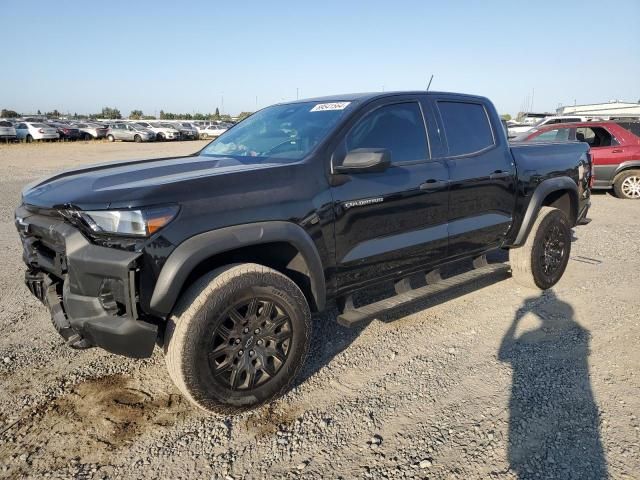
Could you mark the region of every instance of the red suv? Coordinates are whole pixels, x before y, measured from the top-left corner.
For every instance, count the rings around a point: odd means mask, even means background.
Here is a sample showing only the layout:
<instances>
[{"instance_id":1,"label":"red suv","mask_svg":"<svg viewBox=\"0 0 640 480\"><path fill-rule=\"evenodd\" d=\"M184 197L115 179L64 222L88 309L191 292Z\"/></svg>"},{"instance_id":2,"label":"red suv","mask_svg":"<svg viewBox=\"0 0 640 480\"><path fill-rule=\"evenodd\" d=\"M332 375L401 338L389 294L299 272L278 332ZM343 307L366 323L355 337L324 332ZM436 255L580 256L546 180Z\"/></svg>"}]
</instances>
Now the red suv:
<instances>
[{"instance_id":1,"label":"red suv","mask_svg":"<svg viewBox=\"0 0 640 480\"><path fill-rule=\"evenodd\" d=\"M615 193L619 198L634 199L640 199L640 138L613 121L593 121L589 122L557 124L542 127L533 131L525 133L514 141L537 142L545 142L578 140L589 144L592 157L595 175L594 189L609 189L613 187Z\"/></svg>"}]
</instances>

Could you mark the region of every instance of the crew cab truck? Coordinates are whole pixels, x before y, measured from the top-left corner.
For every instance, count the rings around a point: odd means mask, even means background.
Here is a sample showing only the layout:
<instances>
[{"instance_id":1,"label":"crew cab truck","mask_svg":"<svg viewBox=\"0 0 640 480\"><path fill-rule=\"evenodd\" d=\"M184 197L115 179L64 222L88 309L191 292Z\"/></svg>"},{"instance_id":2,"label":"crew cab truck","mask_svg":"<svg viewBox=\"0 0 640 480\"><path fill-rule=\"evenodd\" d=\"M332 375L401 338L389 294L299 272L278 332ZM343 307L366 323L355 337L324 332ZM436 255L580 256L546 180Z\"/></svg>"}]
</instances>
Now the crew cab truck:
<instances>
[{"instance_id":1,"label":"crew cab truck","mask_svg":"<svg viewBox=\"0 0 640 480\"><path fill-rule=\"evenodd\" d=\"M235 412L258 406L285 392L300 369L309 346L312 314L339 305L338 323L355 326L416 298L455 284L457 276L439 282L438 267L462 259L474 259L475 270L459 275L466 282L497 268L482 256L495 249L508 249L513 278L521 284L547 290L561 278L569 259L572 227L585 220L590 203L591 162L588 145L579 142L509 146L497 112L489 100L478 96L430 92L383 93L343 95L274 105L252 115L191 156L118 162L69 170L26 187L15 217L24 248L27 286L50 310L55 328L75 349L96 346L129 357L149 357L157 344L163 348L169 373L182 393L197 406L209 411ZM397 295L368 305L356 305L353 293L387 282L394 284ZM424 272L425 285L414 289L408 277Z\"/></svg>"}]
</instances>

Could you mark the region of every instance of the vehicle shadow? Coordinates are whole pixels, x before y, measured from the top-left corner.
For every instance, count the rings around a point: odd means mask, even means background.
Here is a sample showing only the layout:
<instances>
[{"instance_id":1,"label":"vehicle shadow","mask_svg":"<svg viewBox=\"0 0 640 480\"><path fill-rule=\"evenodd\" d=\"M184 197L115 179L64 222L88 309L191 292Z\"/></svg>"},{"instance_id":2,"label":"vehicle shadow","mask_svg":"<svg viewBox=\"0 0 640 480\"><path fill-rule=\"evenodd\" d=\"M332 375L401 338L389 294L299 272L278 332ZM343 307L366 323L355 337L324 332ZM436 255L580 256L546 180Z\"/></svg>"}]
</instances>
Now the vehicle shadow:
<instances>
[{"instance_id":1,"label":"vehicle shadow","mask_svg":"<svg viewBox=\"0 0 640 480\"><path fill-rule=\"evenodd\" d=\"M588 363L590 333L574 320L574 311L570 304L559 299L550 289L537 297L526 299L517 312L501 343L498 356L501 361L510 363L513 371L512 387L509 408L508 458L511 469L522 479L534 478L555 479L596 479L607 478L607 466L599 431L599 412L591 388Z\"/></svg>"}]
</instances>

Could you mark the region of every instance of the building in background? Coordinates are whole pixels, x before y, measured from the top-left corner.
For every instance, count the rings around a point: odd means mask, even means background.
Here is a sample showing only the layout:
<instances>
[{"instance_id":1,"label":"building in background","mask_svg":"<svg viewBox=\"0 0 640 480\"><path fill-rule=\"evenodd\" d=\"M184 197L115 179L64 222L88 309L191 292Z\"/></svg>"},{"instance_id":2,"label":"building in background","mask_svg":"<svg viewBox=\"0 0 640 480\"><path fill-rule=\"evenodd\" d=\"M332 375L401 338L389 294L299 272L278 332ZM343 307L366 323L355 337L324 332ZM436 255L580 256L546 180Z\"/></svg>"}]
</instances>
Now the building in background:
<instances>
[{"instance_id":1,"label":"building in background","mask_svg":"<svg viewBox=\"0 0 640 480\"><path fill-rule=\"evenodd\" d=\"M614 119L636 119L640 118L640 103L621 102L617 100L606 103L566 106L559 107L556 111L558 115L596 116L605 120Z\"/></svg>"}]
</instances>

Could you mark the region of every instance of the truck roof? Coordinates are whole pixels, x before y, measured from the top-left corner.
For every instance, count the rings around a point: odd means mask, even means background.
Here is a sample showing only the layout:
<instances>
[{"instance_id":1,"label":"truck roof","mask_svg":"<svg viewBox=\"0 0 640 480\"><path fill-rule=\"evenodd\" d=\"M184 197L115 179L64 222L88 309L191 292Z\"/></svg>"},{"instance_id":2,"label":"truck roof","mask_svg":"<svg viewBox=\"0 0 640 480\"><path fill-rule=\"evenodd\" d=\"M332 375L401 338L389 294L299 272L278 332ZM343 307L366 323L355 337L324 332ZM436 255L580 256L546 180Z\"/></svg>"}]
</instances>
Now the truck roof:
<instances>
[{"instance_id":1,"label":"truck roof","mask_svg":"<svg viewBox=\"0 0 640 480\"><path fill-rule=\"evenodd\" d=\"M463 99L471 99L483 101L488 101L485 97L473 95L450 92L428 91L418 90L412 91L399 91L377 92L350 93L302 99L291 101L282 102L279 104L288 104L308 102L327 102L350 101L369 101L375 99L401 95L416 94L434 96L442 95L453 96Z\"/></svg>"}]
</instances>

